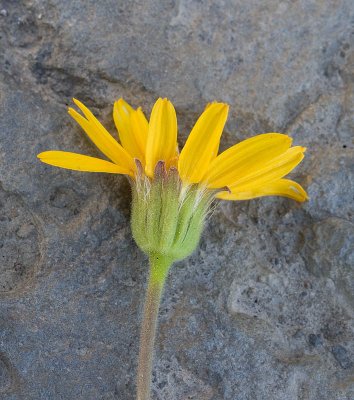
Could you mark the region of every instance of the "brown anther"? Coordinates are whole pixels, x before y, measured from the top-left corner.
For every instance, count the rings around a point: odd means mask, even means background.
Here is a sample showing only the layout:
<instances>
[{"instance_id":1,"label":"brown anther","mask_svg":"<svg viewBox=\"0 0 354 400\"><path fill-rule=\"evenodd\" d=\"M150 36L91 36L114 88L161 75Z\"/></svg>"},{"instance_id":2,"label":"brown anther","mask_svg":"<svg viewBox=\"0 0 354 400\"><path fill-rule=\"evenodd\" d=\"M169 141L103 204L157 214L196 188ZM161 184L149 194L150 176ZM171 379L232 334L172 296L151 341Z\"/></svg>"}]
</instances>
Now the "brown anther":
<instances>
[{"instance_id":1,"label":"brown anther","mask_svg":"<svg viewBox=\"0 0 354 400\"><path fill-rule=\"evenodd\" d=\"M215 193L215 195L219 193L219 192L228 191L226 192L231 193L231 191L229 187L227 186L226 186L219 188L215 189L211 189L211 191Z\"/></svg>"}]
</instances>

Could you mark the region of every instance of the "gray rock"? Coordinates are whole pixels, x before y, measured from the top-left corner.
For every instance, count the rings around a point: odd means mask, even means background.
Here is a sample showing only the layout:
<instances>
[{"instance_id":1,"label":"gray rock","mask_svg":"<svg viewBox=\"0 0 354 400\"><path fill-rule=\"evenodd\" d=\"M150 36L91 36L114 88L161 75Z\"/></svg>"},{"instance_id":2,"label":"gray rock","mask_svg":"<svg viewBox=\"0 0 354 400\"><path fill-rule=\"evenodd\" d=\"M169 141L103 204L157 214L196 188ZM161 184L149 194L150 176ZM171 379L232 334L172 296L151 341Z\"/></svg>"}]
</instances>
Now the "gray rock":
<instances>
[{"instance_id":1,"label":"gray rock","mask_svg":"<svg viewBox=\"0 0 354 400\"><path fill-rule=\"evenodd\" d=\"M134 399L139 329L148 264L132 240L129 225L130 187L123 177L81 173L56 169L39 163L35 154L48 149L63 149L93 155L100 155L65 112L73 96L85 102L113 133L112 102L121 96L148 112L158 96L171 98L177 107L181 145L205 103L217 99L232 105L222 144L223 149L254 134L273 131L289 132L295 143L308 146L306 159L291 175L309 191L310 201L300 205L283 198L268 198L236 203L220 203L208 221L197 253L172 267L161 308L153 382L153 399L268 400L348 400L354 398L354 326L353 322L354 264L354 8L351 0L313 2L305 1L173 1L116 1L0 0L0 393L0 397L7 400Z\"/></svg>"},{"instance_id":2,"label":"gray rock","mask_svg":"<svg viewBox=\"0 0 354 400\"><path fill-rule=\"evenodd\" d=\"M342 345L337 345L332 348L332 352L335 358L343 369L348 369L353 367L353 362L350 358L350 356L345 348L346 347L340 346Z\"/></svg>"}]
</instances>

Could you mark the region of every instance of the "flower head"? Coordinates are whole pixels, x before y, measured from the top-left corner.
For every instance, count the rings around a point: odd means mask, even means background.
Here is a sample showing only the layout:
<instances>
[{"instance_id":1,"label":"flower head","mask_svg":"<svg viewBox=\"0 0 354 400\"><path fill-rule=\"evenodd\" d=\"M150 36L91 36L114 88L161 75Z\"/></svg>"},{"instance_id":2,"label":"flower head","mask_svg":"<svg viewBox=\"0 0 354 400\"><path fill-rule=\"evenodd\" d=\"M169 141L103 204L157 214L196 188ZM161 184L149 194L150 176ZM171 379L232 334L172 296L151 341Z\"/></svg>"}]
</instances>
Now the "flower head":
<instances>
[{"instance_id":1,"label":"flower head","mask_svg":"<svg viewBox=\"0 0 354 400\"><path fill-rule=\"evenodd\" d=\"M75 98L74 102L82 112L83 116L71 107L68 112L75 119L93 142L110 161L69 152L57 151L47 151L37 155L42 162L64 168L81 171L125 174L135 180L139 172L135 160L139 160L146 177L153 179L156 166L159 161L163 161L167 171L172 167L177 168L183 185L198 184L208 189L220 189L216 197L226 200L243 200L257 197L274 195L288 197L301 202L307 200L307 195L299 184L283 177L289 173L302 161L305 148L299 146L291 147L292 139L286 135L277 133L266 133L245 140L235 145L218 155L220 138L227 118L228 106L222 103L212 103L208 105L194 126L180 154L178 150L177 137L177 120L174 107L169 100L159 98L152 109L149 123L140 107L134 110L123 98L115 102L113 112L114 121L118 131L120 143L108 132L87 107Z\"/></svg>"},{"instance_id":2,"label":"flower head","mask_svg":"<svg viewBox=\"0 0 354 400\"><path fill-rule=\"evenodd\" d=\"M120 143L109 133L86 106L74 98L74 102L81 111L82 115L70 107L68 111L109 161L75 153L59 151L47 151L37 155L42 162L64 168L81 171L114 173L127 175L132 183L133 194L132 223L134 237L141 248L149 254L156 253L165 254L173 260L183 258L196 247L204 219L211 201L214 197L226 200L244 200L258 197L275 195L287 197L301 202L307 200L307 194L299 184L283 177L294 169L302 160L306 149L300 146L291 147L292 140L288 135L277 133L266 133L245 140L235 145L218 155L220 139L228 114L228 105L216 102L208 104L194 126L183 148L179 154L177 139L177 120L174 106L169 100L159 98L153 107L149 122L140 108L135 109L122 99L114 102L113 117L119 135Z\"/></svg>"}]
</instances>

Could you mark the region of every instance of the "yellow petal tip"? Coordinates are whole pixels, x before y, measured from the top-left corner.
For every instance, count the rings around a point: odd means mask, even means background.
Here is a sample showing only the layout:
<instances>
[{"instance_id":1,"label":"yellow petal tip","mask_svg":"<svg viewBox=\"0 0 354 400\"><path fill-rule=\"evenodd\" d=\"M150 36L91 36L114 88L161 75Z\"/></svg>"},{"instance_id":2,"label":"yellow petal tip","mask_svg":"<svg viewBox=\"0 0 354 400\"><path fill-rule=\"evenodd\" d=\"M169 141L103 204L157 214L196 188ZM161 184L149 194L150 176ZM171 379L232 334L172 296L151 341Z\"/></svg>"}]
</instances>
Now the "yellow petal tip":
<instances>
[{"instance_id":1,"label":"yellow petal tip","mask_svg":"<svg viewBox=\"0 0 354 400\"><path fill-rule=\"evenodd\" d=\"M73 101L76 106L82 111L84 112L85 109L87 109L85 105L79 100L75 98L73 98Z\"/></svg>"},{"instance_id":2,"label":"yellow petal tip","mask_svg":"<svg viewBox=\"0 0 354 400\"><path fill-rule=\"evenodd\" d=\"M37 158L41 160L42 161L46 159L46 158L51 156L54 152L57 152L55 151L50 150L48 151L42 152L37 155Z\"/></svg>"},{"instance_id":3,"label":"yellow petal tip","mask_svg":"<svg viewBox=\"0 0 354 400\"><path fill-rule=\"evenodd\" d=\"M120 106L126 104L125 100L122 98L117 99L114 103L114 106Z\"/></svg>"}]
</instances>

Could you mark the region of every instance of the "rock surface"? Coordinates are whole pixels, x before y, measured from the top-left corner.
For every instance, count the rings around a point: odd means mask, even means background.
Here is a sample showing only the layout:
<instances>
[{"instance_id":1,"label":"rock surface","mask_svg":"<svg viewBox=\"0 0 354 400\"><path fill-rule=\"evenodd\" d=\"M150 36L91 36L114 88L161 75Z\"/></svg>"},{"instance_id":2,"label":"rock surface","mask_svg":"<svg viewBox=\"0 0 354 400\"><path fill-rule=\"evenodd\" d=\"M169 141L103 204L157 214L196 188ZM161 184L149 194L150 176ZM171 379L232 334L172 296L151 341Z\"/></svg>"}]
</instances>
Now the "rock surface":
<instances>
[{"instance_id":1,"label":"rock surface","mask_svg":"<svg viewBox=\"0 0 354 400\"><path fill-rule=\"evenodd\" d=\"M152 398L175 400L349 400L354 398L354 72L354 10L352 0L295 1L187 0L148 1L84 0L0 0L0 398L8 400L134 399L138 335L148 263L131 238L129 223L130 187L123 177L100 174L86 174L57 169L38 163L35 154L48 149L70 150L93 155L99 154L65 112L73 96L83 100L112 131L111 103L120 96L149 112L157 96L172 98L178 113L181 145L205 103L216 99L228 102L232 107L222 143L223 148L254 134L272 131L288 132L296 143L308 146L306 159L293 175L309 191L310 201L301 205L283 198L270 198L239 203L221 203L209 219L198 251L186 261L176 264L170 274L161 309Z\"/></svg>"}]
</instances>

